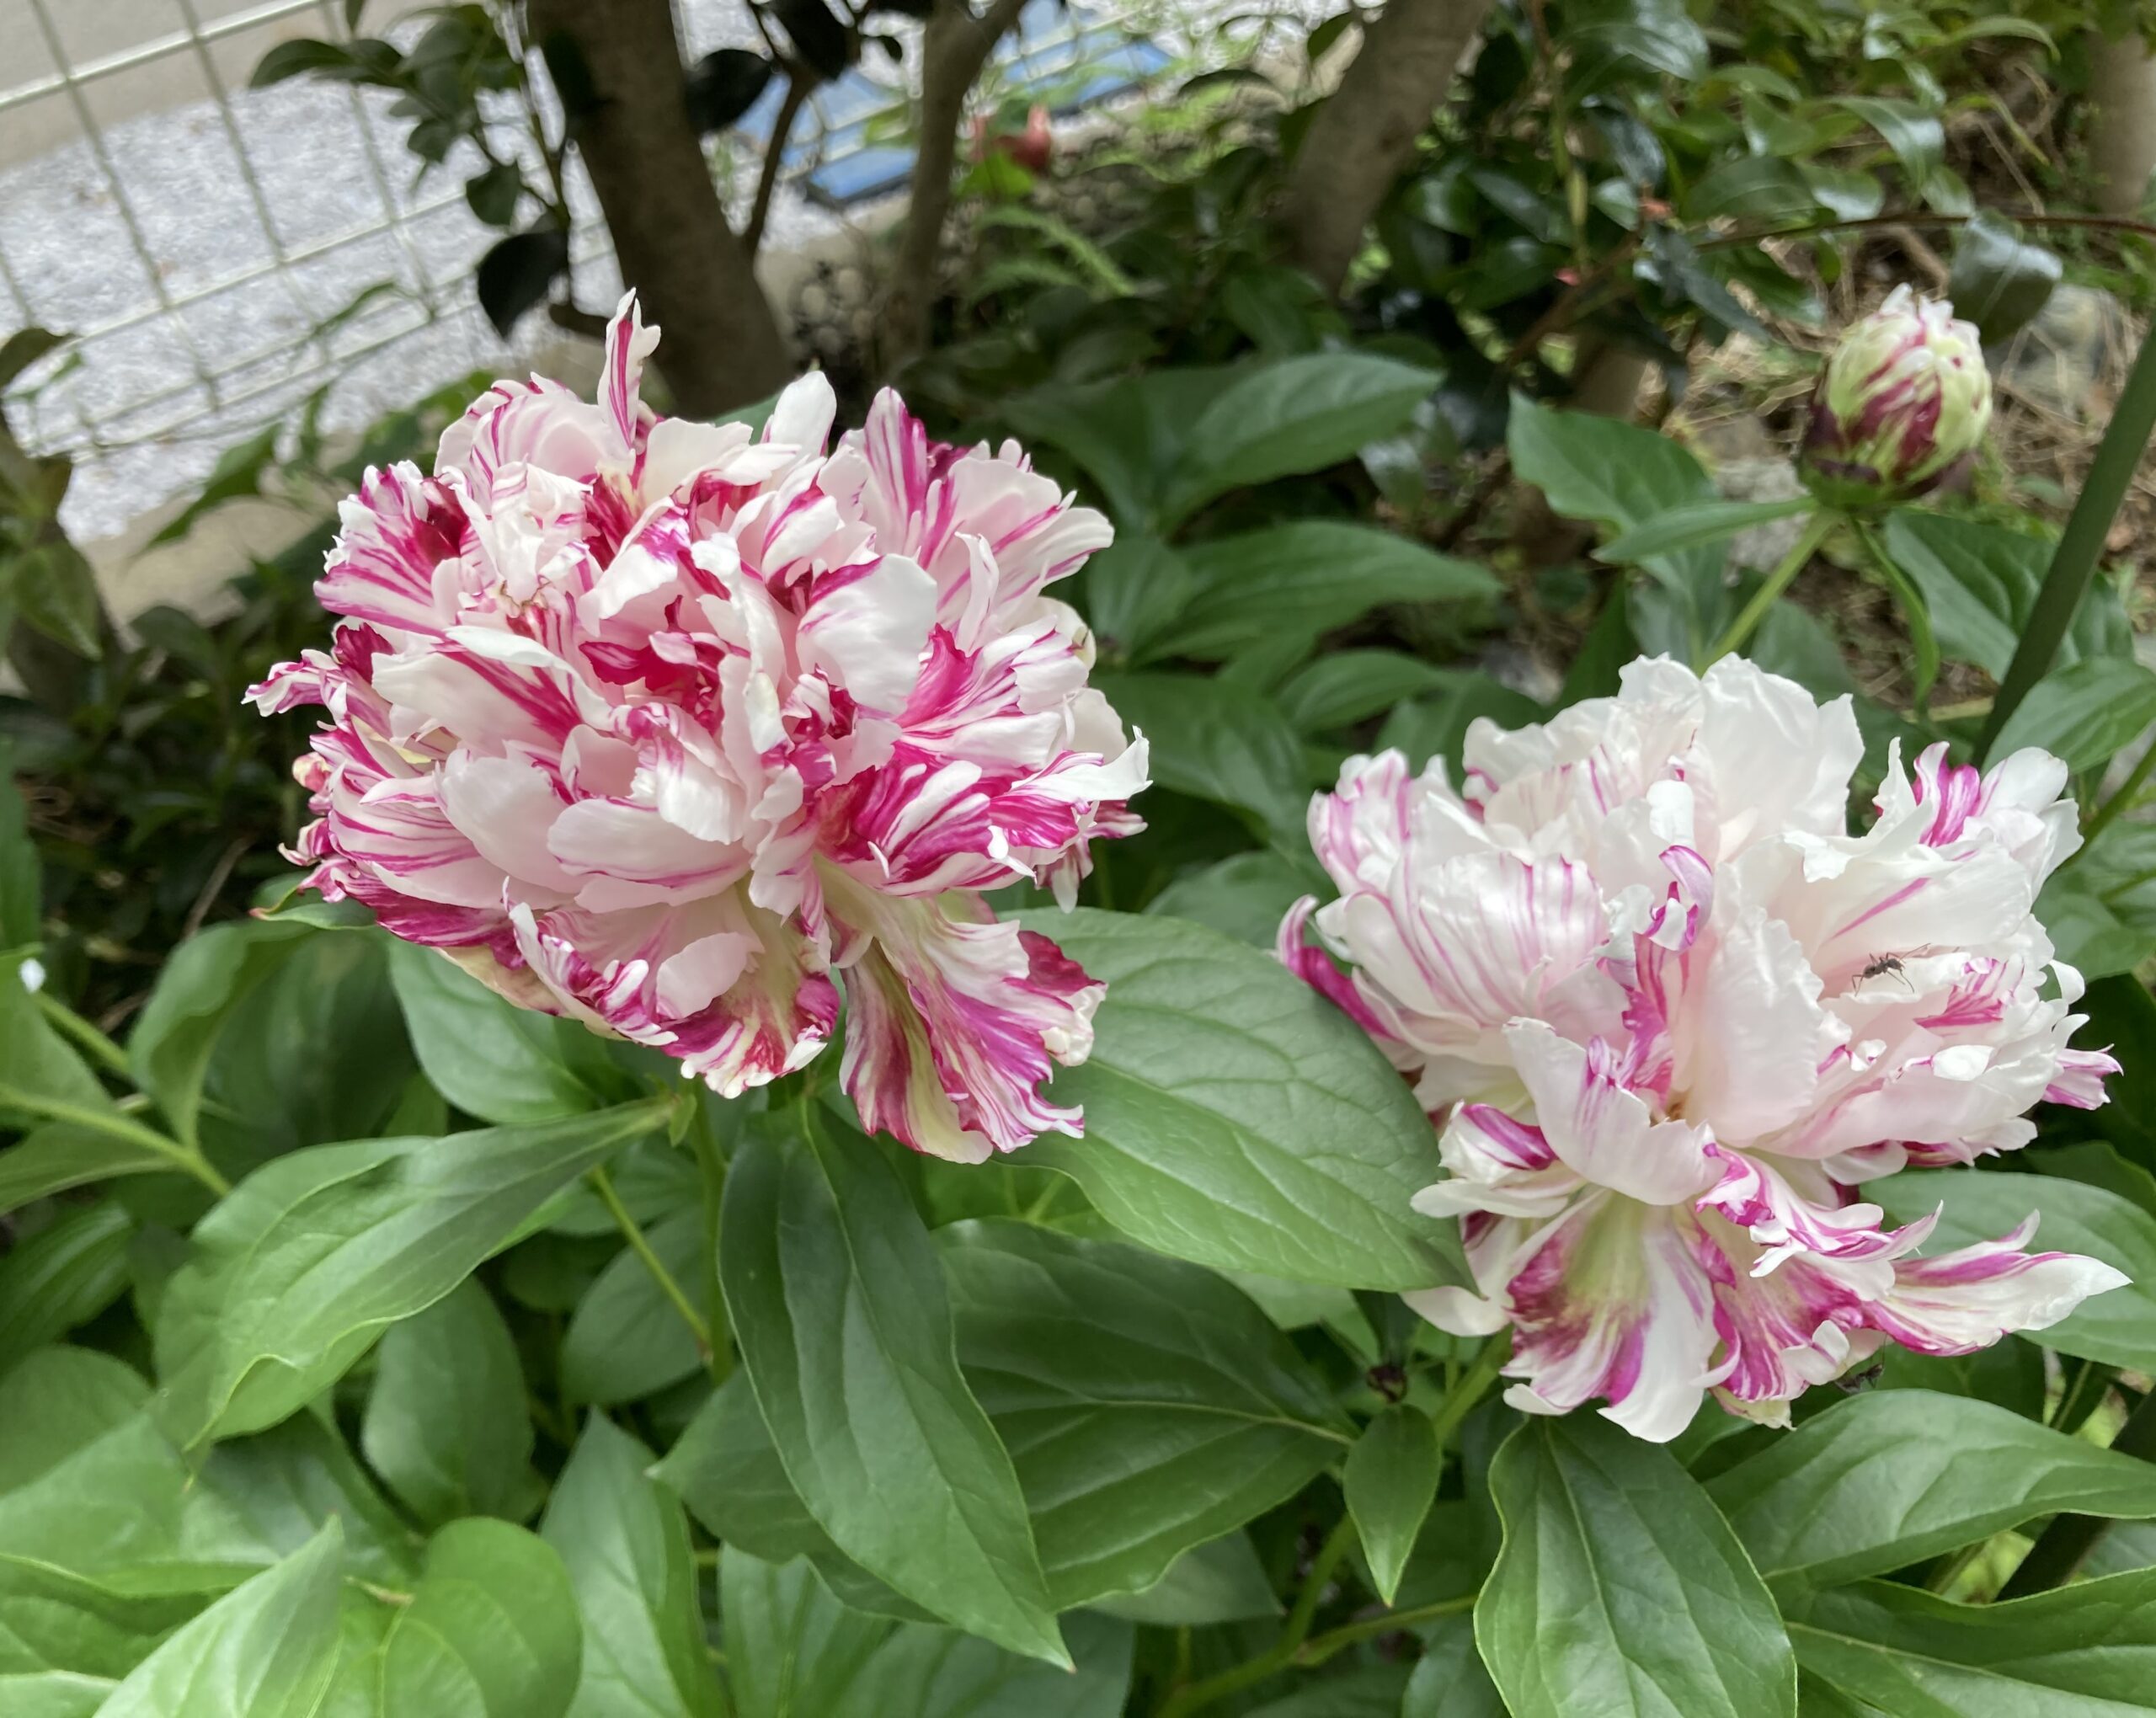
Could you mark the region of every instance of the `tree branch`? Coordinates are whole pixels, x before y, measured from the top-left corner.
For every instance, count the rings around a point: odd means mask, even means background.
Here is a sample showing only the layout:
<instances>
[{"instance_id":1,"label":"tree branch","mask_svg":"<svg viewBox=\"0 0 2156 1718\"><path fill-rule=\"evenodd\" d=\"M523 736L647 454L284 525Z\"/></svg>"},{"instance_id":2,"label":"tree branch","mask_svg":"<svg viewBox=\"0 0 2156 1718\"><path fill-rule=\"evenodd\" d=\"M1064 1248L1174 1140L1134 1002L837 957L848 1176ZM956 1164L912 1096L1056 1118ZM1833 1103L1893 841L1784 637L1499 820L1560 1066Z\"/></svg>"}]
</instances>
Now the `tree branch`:
<instances>
[{"instance_id":1,"label":"tree branch","mask_svg":"<svg viewBox=\"0 0 2156 1718\"><path fill-rule=\"evenodd\" d=\"M1491 0L1390 0L1380 15L1365 27L1361 46L1334 94L1321 105L1295 158L1278 220L1290 256L1329 294L1337 294L1380 202L1413 153L1417 140L1447 93L1464 53L1479 33Z\"/></svg>"},{"instance_id":2,"label":"tree branch","mask_svg":"<svg viewBox=\"0 0 2156 1718\"><path fill-rule=\"evenodd\" d=\"M889 374L925 349L957 157L958 134L968 96L995 47L1023 10L1024 0L995 0L976 19L960 0L937 0L922 36L921 98L916 159L905 233L883 309L882 367Z\"/></svg>"},{"instance_id":3,"label":"tree branch","mask_svg":"<svg viewBox=\"0 0 2156 1718\"><path fill-rule=\"evenodd\" d=\"M812 79L794 67L787 67L787 88L766 144L754 200L743 237L743 243L752 259L760 252L770 206L790 135L809 93Z\"/></svg>"},{"instance_id":4,"label":"tree branch","mask_svg":"<svg viewBox=\"0 0 2156 1718\"><path fill-rule=\"evenodd\" d=\"M684 96L685 82L670 0L529 0L530 35L541 46L559 35L573 43L590 71L598 104L579 119L578 144L605 215L624 280L640 294L647 318L665 329L657 360L683 416L705 417L771 393L787 380L790 366L773 312L754 275L750 252L728 227Z\"/></svg>"}]
</instances>

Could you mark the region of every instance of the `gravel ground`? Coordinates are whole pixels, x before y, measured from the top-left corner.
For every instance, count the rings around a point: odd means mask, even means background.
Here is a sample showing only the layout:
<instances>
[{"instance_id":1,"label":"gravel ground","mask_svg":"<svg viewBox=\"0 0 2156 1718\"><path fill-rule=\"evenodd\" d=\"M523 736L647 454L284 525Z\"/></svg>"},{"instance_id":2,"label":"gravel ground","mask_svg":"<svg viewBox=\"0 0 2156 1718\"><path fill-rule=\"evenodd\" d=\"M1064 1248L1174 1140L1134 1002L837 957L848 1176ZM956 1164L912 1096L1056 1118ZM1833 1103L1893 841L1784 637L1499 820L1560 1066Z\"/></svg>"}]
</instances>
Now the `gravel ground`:
<instances>
[{"instance_id":1,"label":"gravel ground","mask_svg":"<svg viewBox=\"0 0 2156 1718\"><path fill-rule=\"evenodd\" d=\"M353 430L471 371L526 368L552 332L540 317L527 317L512 344L500 341L476 310L469 272L494 236L464 208L459 187L474 165L456 157L418 183L387 94L300 81L232 95L236 125L285 256L324 246L398 210L399 224L280 268L221 112L208 99L106 125L102 138L113 176L83 137L0 173L0 303L13 320L95 334L33 372L8 404L17 433L35 447L67 449L78 462L62 517L80 541L114 536L135 517L202 483L220 451L331 382L321 422L330 431ZM619 281L589 187L578 173L569 188L579 222L577 296L589 308L611 307ZM690 56L756 38L741 0L676 0ZM782 251L843 229L844 221L782 185L774 204L767 245ZM1225 0L1156 0L1157 40L1188 47L1206 39L1212 19L1236 8ZM322 322L383 281L395 285L325 338L309 338ZM268 271L173 309L162 306L256 269ZM1311 0L1276 0L1276 11L1310 17L1331 8ZM124 220L114 176L141 231L139 247Z\"/></svg>"}]
</instances>

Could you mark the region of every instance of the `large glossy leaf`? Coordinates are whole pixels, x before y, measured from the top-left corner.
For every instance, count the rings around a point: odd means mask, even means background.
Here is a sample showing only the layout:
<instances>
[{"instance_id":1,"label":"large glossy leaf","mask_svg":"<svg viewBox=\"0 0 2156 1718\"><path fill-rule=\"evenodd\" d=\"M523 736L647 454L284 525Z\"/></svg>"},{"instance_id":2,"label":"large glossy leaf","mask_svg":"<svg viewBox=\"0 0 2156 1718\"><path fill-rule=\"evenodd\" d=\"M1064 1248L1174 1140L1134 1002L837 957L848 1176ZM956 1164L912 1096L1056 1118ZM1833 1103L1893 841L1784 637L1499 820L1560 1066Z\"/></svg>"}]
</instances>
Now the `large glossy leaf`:
<instances>
[{"instance_id":1,"label":"large glossy leaf","mask_svg":"<svg viewBox=\"0 0 2156 1718\"><path fill-rule=\"evenodd\" d=\"M1153 782L1161 787L1251 813L1262 830L1293 839L1302 828L1310 796L1300 742L1278 707L1263 696L1217 679L1181 675L1149 673L1098 675L1094 679L1128 725L1147 735Z\"/></svg>"},{"instance_id":2,"label":"large glossy leaf","mask_svg":"<svg viewBox=\"0 0 2156 1718\"><path fill-rule=\"evenodd\" d=\"M1412 1549L1434 1498L1441 1467L1441 1457L1432 1423L1420 1409L1403 1402L1383 1411L1369 1423L1348 1454L1343 1477L1344 1490L1380 1597L1390 1604Z\"/></svg>"},{"instance_id":3,"label":"large glossy leaf","mask_svg":"<svg viewBox=\"0 0 2156 1718\"><path fill-rule=\"evenodd\" d=\"M360 1445L371 1465L420 1523L435 1526L463 1515L483 1514L519 1519L534 1506L539 1486L529 1463L534 1443L523 1374L512 1333L486 1289L469 1278L430 1307L387 1328L378 1348L374 1382L360 1428Z\"/></svg>"},{"instance_id":4,"label":"large glossy leaf","mask_svg":"<svg viewBox=\"0 0 2156 1718\"><path fill-rule=\"evenodd\" d=\"M1575 1415L1561 1420L1531 1418L1502 1449L1490 1470L1490 1486L1504 1524L1504 1545L1476 1609L1476 1637L1482 1655L1514 1718L1795 1718L1796 1661L1771 1597L1728 1526L1667 1449L1638 1441L1597 1415Z\"/></svg>"},{"instance_id":5,"label":"large glossy leaf","mask_svg":"<svg viewBox=\"0 0 2156 1718\"><path fill-rule=\"evenodd\" d=\"M266 1433L217 1443L201 1463L181 1500L179 1545L184 1555L244 1567L274 1564L306 1545L328 1521L337 1520L344 1534L345 1572L390 1588L406 1589L416 1572L419 1540L361 1467L328 1413L307 1412L295 1416Z\"/></svg>"},{"instance_id":6,"label":"large glossy leaf","mask_svg":"<svg viewBox=\"0 0 2156 1718\"><path fill-rule=\"evenodd\" d=\"M433 1718L563 1718L579 1683L584 1640L575 1595L561 1555L534 1534L503 1522L474 1518L450 1523L430 1541L423 1576L407 1603L396 1609L380 1651L381 1718L407 1713Z\"/></svg>"},{"instance_id":7,"label":"large glossy leaf","mask_svg":"<svg viewBox=\"0 0 2156 1718\"><path fill-rule=\"evenodd\" d=\"M737 1718L1116 1718L1128 1688L1133 1636L1128 1625L1096 1616L1070 1619L1075 1674L1012 1654L952 1630L867 1616L838 1605L803 1561L777 1566L728 1546L720 1556L721 1603L726 1623L728 1676Z\"/></svg>"},{"instance_id":8,"label":"large glossy leaf","mask_svg":"<svg viewBox=\"0 0 2156 1718\"><path fill-rule=\"evenodd\" d=\"M1196 590L1196 574L1183 554L1152 533L1141 529L1120 532L1113 544L1087 562L1083 575L1086 616L1109 660L1143 658L1152 639L1177 619Z\"/></svg>"},{"instance_id":9,"label":"large glossy leaf","mask_svg":"<svg viewBox=\"0 0 2156 1718\"><path fill-rule=\"evenodd\" d=\"M1163 530L1171 529L1209 501L1229 491L1328 467L1351 457L1364 445L1396 430L1438 384L1433 373L1370 355L1331 351L1294 356L1246 369L1220 390L1192 425L1181 456L1166 482L1159 512Z\"/></svg>"},{"instance_id":10,"label":"large glossy leaf","mask_svg":"<svg viewBox=\"0 0 2156 1718\"><path fill-rule=\"evenodd\" d=\"M1374 607L1390 603L1487 600L1498 592L1497 582L1480 566L1439 554L1392 531L1344 521L1310 519L1283 522L1264 529L1197 544L1182 552L1197 584L1178 620L1155 633L1144 659L1182 656L1209 661L1225 661L1282 634L1308 637L1345 625Z\"/></svg>"},{"instance_id":11,"label":"large glossy leaf","mask_svg":"<svg viewBox=\"0 0 2156 1718\"><path fill-rule=\"evenodd\" d=\"M2034 1212L2041 1215L2033 1248L2081 1254L2099 1259L2127 1274L2129 1283L2091 1297L2066 1318L2044 1329L2024 1332L2025 1339L2063 1353L2145 1371L2156 1370L2156 1219L2114 1192L2060 1178L1970 1170L1908 1171L1867 1187L1867 1192L1896 1223L1908 1223L1944 1208L1926 1251L1935 1253L1999 1238Z\"/></svg>"},{"instance_id":12,"label":"large glossy leaf","mask_svg":"<svg viewBox=\"0 0 2156 1718\"><path fill-rule=\"evenodd\" d=\"M1518 477L1540 488L1552 510L1564 516L1596 522L1614 532L1635 531L1670 512L1715 500L1713 485L1696 459L1676 442L1652 430L1592 413L1552 411L1517 394L1513 397L1507 439L1513 467ZM1722 545L1710 542L1643 556L1640 562L1678 604L1694 656L1703 653L1716 629L1727 598L1721 582L1726 552Z\"/></svg>"},{"instance_id":13,"label":"large glossy leaf","mask_svg":"<svg viewBox=\"0 0 2156 1718\"><path fill-rule=\"evenodd\" d=\"M1975 1541L2039 1515L2059 1512L2138 1518L2156 1517L2156 1466L2093 1446L1986 1401L1897 1389L1861 1395L1836 1405L1710 1482L1707 1489L1766 1579L1781 1587L1829 1585L1892 1570Z\"/></svg>"},{"instance_id":14,"label":"large glossy leaf","mask_svg":"<svg viewBox=\"0 0 2156 1718\"><path fill-rule=\"evenodd\" d=\"M126 1211L110 1203L103 1202L61 1215L48 1227L15 1244L0 1260L0 1369L5 1369L101 1312L124 1293L128 1278L127 1252L135 1227Z\"/></svg>"},{"instance_id":15,"label":"large glossy leaf","mask_svg":"<svg viewBox=\"0 0 2156 1718\"><path fill-rule=\"evenodd\" d=\"M768 1562L782 1563L805 1556L848 1608L908 1620L928 1620L931 1614L903 1598L842 1553L808 1510L789 1479L744 1374L737 1372L709 1396L654 1473L680 1497L695 1519L716 1538Z\"/></svg>"},{"instance_id":16,"label":"large glossy leaf","mask_svg":"<svg viewBox=\"0 0 2156 1718\"><path fill-rule=\"evenodd\" d=\"M328 934L305 922L274 919L234 920L214 926L180 945L163 969L128 1040L128 1058L138 1086L154 1100L179 1139L195 1141L204 1077L218 1038L239 1002L274 974L307 938Z\"/></svg>"},{"instance_id":17,"label":"large glossy leaf","mask_svg":"<svg viewBox=\"0 0 2156 1718\"><path fill-rule=\"evenodd\" d=\"M274 1424L311 1399L371 1347L387 1326L431 1306L513 1238L553 1195L660 1118L654 1102L532 1127L490 1128L438 1139L387 1139L312 1148L275 1160L243 1181L194 1231L194 1256L168 1285L156 1335L166 1426L184 1443Z\"/></svg>"},{"instance_id":18,"label":"large glossy leaf","mask_svg":"<svg viewBox=\"0 0 2156 1718\"><path fill-rule=\"evenodd\" d=\"M2055 669L2036 684L2005 724L1992 751L2001 758L2025 747L2037 747L2062 759L2075 771L2101 769L2117 751L2156 723L2156 673L2131 658L2099 656Z\"/></svg>"},{"instance_id":19,"label":"large glossy leaf","mask_svg":"<svg viewBox=\"0 0 2156 1718\"><path fill-rule=\"evenodd\" d=\"M0 1553L0 1710L37 1715L56 1705L62 1692L72 1689L86 1698L81 1710L92 1711L162 1641L204 1609L208 1598L199 1592L125 1593L51 1565Z\"/></svg>"},{"instance_id":20,"label":"large glossy leaf","mask_svg":"<svg viewBox=\"0 0 2156 1718\"><path fill-rule=\"evenodd\" d=\"M1016 1465L1055 1609L1151 1587L1182 1552L1215 1539L1291 1496L1348 1447L1348 1429L1324 1383L1252 1302L1211 1272L1117 1243L1083 1240L1010 1221L965 1221L938 1230L965 1374Z\"/></svg>"},{"instance_id":21,"label":"large glossy leaf","mask_svg":"<svg viewBox=\"0 0 2156 1718\"><path fill-rule=\"evenodd\" d=\"M1261 949L1273 948L1283 915L1298 899L1314 891L1318 881L1274 851L1256 851L1236 854L1177 878L1145 904L1146 914L1187 920Z\"/></svg>"},{"instance_id":22,"label":"large glossy leaf","mask_svg":"<svg viewBox=\"0 0 2156 1718\"><path fill-rule=\"evenodd\" d=\"M93 1349L57 1346L35 1350L0 1375L0 1494L25 1485L131 1417L149 1399L147 1383L125 1362Z\"/></svg>"},{"instance_id":23,"label":"large glossy leaf","mask_svg":"<svg viewBox=\"0 0 2156 1718\"><path fill-rule=\"evenodd\" d=\"M100 1708L100 1718L313 1718L324 1698L336 1663L341 1534L333 1523L289 1560L247 1582L179 1630L131 1672Z\"/></svg>"},{"instance_id":24,"label":"large glossy leaf","mask_svg":"<svg viewBox=\"0 0 2156 1718\"><path fill-rule=\"evenodd\" d=\"M1065 1660L1016 1474L995 1430L967 1387L953 1354L951 1314L936 1252L899 1180L875 1145L833 1117L803 1107L738 1151L726 1181L720 1261L725 1299L755 1395L792 1484L820 1525L846 1554L905 1596L962 1627L1029 1656Z\"/></svg>"},{"instance_id":25,"label":"large glossy leaf","mask_svg":"<svg viewBox=\"0 0 2156 1718\"><path fill-rule=\"evenodd\" d=\"M1231 366L1177 366L1125 380L1076 386L1056 382L1001 401L1000 414L1030 447L1053 446L1068 453L1093 481L1100 499L1123 531L1145 526L1165 531L1161 502L1196 428L1213 400L1246 372Z\"/></svg>"},{"instance_id":26,"label":"large glossy leaf","mask_svg":"<svg viewBox=\"0 0 2156 1718\"><path fill-rule=\"evenodd\" d=\"M417 1067L388 975L387 952L406 946L368 929L307 937L229 1010L203 1071L201 1135L214 1158L237 1173L269 1156L297 1148L370 1136L382 1131Z\"/></svg>"},{"instance_id":27,"label":"large glossy leaf","mask_svg":"<svg viewBox=\"0 0 2156 1718\"><path fill-rule=\"evenodd\" d=\"M172 1159L125 1137L68 1123L51 1123L34 1130L12 1148L0 1153L0 1215L13 1212L33 1200L83 1186L120 1176L169 1171L174 1167Z\"/></svg>"},{"instance_id":28,"label":"large glossy leaf","mask_svg":"<svg viewBox=\"0 0 2156 1718\"><path fill-rule=\"evenodd\" d=\"M144 1416L133 1417L116 1425L0 1498L0 1550L94 1578L140 1564L177 1558L190 1475L173 1447Z\"/></svg>"},{"instance_id":29,"label":"large glossy leaf","mask_svg":"<svg viewBox=\"0 0 2156 1718\"><path fill-rule=\"evenodd\" d=\"M2152 1664L2156 1664L2156 1569L2112 1576L2013 1602L1982 1606L1960 1605L1909 1587L1870 1582L1817 1593L1790 1613L1790 1633L1807 1676L1890 1718L2121 1718L2149 1710Z\"/></svg>"},{"instance_id":30,"label":"large glossy leaf","mask_svg":"<svg viewBox=\"0 0 2156 1718\"><path fill-rule=\"evenodd\" d=\"M563 1340L560 1355L561 1387L572 1401L606 1405L645 1396L696 1371L703 1361L696 1340L642 1259L626 1248L611 1261L576 1308ZM708 1283L709 1256L703 1213L696 1208L678 1209L651 1226L647 1237L654 1253L679 1284Z\"/></svg>"},{"instance_id":31,"label":"large glossy leaf","mask_svg":"<svg viewBox=\"0 0 2156 1718\"><path fill-rule=\"evenodd\" d=\"M1135 1622L1167 1627L1194 1626L1278 1616L1283 1609L1247 1534L1237 1532L1182 1554L1155 1584L1137 1593L1111 1596L1096 1602L1094 1609Z\"/></svg>"},{"instance_id":32,"label":"large glossy leaf","mask_svg":"<svg viewBox=\"0 0 2156 1718\"><path fill-rule=\"evenodd\" d=\"M1086 1136L1078 1141L1044 1136L1026 1156L1070 1174L1109 1222L1155 1251L1216 1267L1349 1287L1407 1289L1461 1278L1452 1230L1416 1215L1408 1201L1439 1176L1434 1133L1406 1087L1358 1027L1267 955L1184 921L1084 910L1068 915L1041 915L1036 926L1107 988L1089 1060L1056 1076L1056 1099L1084 1106Z\"/></svg>"},{"instance_id":33,"label":"large glossy leaf","mask_svg":"<svg viewBox=\"0 0 2156 1718\"><path fill-rule=\"evenodd\" d=\"M675 1495L648 1477L651 1454L637 1440L595 1412L590 1419L547 1505L541 1534L565 1563L583 1622L584 1650L571 1718L613 1718L627 1713L643 1718L718 1718L724 1702L706 1650L688 1527Z\"/></svg>"},{"instance_id":34,"label":"large glossy leaf","mask_svg":"<svg viewBox=\"0 0 2156 1718\"><path fill-rule=\"evenodd\" d=\"M398 942L390 951L391 974L421 1065L438 1089L456 1107L484 1121L505 1124L544 1121L590 1111L622 1095L600 1042L579 1023L516 1007L433 950Z\"/></svg>"},{"instance_id":35,"label":"large glossy leaf","mask_svg":"<svg viewBox=\"0 0 2156 1718\"><path fill-rule=\"evenodd\" d=\"M1993 523L1907 508L1890 515L1880 536L1887 557L1922 592L1939 648L1949 658L1976 664L1996 679L2003 678L2030 616L2053 552L2051 542ZM2110 654L2109 644L2130 645L2130 638L2115 638L2109 615L2118 607L2116 595L2100 583L2092 586L2057 656L2060 666L2093 654Z\"/></svg>"},{"instance_id":36,"label":"large glossy leaf","mask_svg":"<svg viewBox=\"0 0 2156 1718\"><path fill-rule=\"evenodd\" d=\"M1299 733L1315 734L1355 724L1385 712L1405 698L1440 691L1457 678L1452 671L1390 650L1352 649L1328 652L1289 677L1274 693L1275 700Z\"/></svg>"},{"instance_id":37,"label":"large glossy leaf","mask_svg":"<svg viewBox=\"0 0 2156 1718\"><path fill-rule=\"evenodd\" d=\"M10 1094L107 1113L114 1108L113 1100L83 1059L46 1021L23 973L28 949L0 950L0 1116L10 1108Z\"/></svg>"}]
</instances>

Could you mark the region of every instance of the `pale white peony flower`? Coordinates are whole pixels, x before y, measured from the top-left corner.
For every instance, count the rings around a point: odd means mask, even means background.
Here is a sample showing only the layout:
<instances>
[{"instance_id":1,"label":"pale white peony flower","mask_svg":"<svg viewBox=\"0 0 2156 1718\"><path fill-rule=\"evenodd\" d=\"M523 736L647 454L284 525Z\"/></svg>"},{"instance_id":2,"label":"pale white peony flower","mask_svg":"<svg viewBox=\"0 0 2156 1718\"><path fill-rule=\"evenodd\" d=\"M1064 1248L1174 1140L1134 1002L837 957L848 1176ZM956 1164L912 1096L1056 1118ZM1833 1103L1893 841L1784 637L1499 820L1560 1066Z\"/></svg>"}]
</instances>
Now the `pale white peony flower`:
<instances>
[{"instance_id":1,"label":"pale white peony flower","mask_svg":"<svg viewBox=\"0 0 2156 1718\"><path fill-rule=\"evenodd\" d=\"M1981 776L1931 748L1907 776L1896 754L1867 831L1846 833L1848 787L1863 748L1847 697L1822 707L1800 686L1732 659L1705 675L1661 659L1627 667L1620 696L1573 705L1549 723L1508 734L1483 721L1469 732L1462 792L1437 761L1417 779L1397 753L1352 759L1310 810L1311 839L1341 897L1299 904L1282 926L1282 958L1372 1032L1438 1123L1448 1178L1417 1196L1419 1210L1459 1219L1476 1286L1409 1296L1434 1323L1461 1335L1513 1328L1508 1401L1529 1411L1563 1412L1591 1401L1642 1438L1674 1437L1711 1389L1731 1410L1780 1424L1792 1398L1893 1341L1928 1353L1962 1353L2062 1318L2083 1299L2126 1280L2102 1262L2024 1250L2034 1222L1992 1244L1920 1257L1931 1219L1892 1230L1850 1188L1908 1165L1954 1165L2028 1144L2039 1099L2093 1107L2114 1060L2068 1046L2081 989L2031 910L2044 878L2079 844L2062 763L2023 750ZM1304 937L1310 920L1344 973Z\"/></svg>"}]
</instances>

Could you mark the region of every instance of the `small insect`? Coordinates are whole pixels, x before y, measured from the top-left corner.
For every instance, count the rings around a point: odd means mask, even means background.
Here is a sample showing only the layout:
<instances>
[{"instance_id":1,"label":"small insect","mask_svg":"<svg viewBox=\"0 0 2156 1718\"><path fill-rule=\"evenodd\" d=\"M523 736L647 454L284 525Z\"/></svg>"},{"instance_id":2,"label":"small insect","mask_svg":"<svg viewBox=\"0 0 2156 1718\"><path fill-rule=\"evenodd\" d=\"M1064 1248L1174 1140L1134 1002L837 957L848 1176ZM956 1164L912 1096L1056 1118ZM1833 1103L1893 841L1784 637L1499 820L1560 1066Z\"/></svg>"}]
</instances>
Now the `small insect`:
<instances>
[{"instance_id":1,"label":"small insect","mask_svg":"<svg viewBox=\"0 0 2156 1718\"><path fill-rule=\"evenodd\" d=\"M1890 953L1875 957L1861 970L1860 979L1865 981L1889 974L1895 976L1913 992L1913 986L1908 979L1903 961L1899 957Z\"/></svg>"},{"instance_id":2,"label":"small insect","mask_svg":"<svg viewBox=\"0 0 2156 1718\"><path fill-rule=\"evenodd\" d=\"M1836 1387L1846 1394L1855 1395L1869 1390L1877 1384L1885 1369L1885 1361L1882 1358L1864 1369L1834 1380Z\"/></svg>"}]
</instances>

